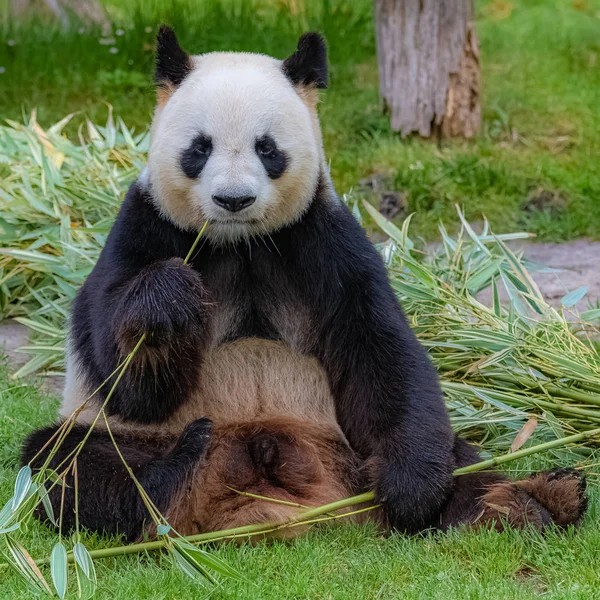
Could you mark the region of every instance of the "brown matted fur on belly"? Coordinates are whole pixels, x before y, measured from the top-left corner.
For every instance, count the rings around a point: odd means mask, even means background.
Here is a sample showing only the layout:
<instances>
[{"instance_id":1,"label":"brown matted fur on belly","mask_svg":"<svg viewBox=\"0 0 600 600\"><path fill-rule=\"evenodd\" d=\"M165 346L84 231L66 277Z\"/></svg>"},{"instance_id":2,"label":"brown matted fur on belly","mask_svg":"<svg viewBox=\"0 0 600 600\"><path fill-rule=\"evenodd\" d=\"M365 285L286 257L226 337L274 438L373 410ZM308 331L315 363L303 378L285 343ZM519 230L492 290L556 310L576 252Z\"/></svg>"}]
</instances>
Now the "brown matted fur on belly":
<instances>
[{"instance_id":1,"label":"brown matted fur on belly","mask_svg":"<svg viewBox=\"0 0 600 600\"><path fill-rule=\"evenodd\" d=\"M302 509L298 507L249 497L238 492L243 492L311 507L323 505L355 494L364 485L361 479L361 463L335 428L291 417L278 417L270 419L218 426L214 430L211 445L203 464L199 465L187 485L172 502L166 518L177 531L185 535L220 530L255 523L279 523L289 520ZM282 531L282 535L296 535L300 532L296 528Z\"/></svg>"}]
</instances>

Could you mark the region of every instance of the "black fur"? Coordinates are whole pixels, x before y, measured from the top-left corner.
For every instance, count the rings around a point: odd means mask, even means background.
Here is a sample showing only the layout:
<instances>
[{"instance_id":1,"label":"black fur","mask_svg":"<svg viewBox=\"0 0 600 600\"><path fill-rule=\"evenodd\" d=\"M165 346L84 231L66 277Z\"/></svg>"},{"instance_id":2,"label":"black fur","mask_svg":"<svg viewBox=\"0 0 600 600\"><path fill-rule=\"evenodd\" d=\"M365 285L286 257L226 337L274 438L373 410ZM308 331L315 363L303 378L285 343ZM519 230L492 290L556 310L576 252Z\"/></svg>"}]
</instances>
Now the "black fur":
<instances>
[{"instance_id":1,"label":"black fur","mask_svg":"<svg viewBox=\"0 0 600 600\"><path fill-rule=\"evenodd\" d=\"M159 85L166 85L179 86L192 69L191 57L180 47L176 36L173 30L169 27L161 24L157 36L155 82Z\"/></svg>"},{"instance_id":2,"label":"black fur","mask_svg":"<svg viewBox=\"0 0 600 600\"><path fill-rule=\"evenodd\" d=\"M275 142L271 136L265 135L256 141L256 151L269 177L274 180L282 176L286 169L288 164L288 158L285 152L278 148Z\"/></svg>"},{"instance_id":3,"label":"black fur","mask_svg":"<svg viewBox=\"0 0 600 600\"><path fill-rule=\"evenodd\" d=\"M144 526L150 523L149 514L134 483L115 450L109 435L102 431L93 431L86 442L77 459L77 471L79 495L78 507L80 524L91 530L103 531L109 534L123 534L131 542L142 534ZM207 449L211 430L211 422L207 419L200 419L188 425L178 440L170 444L156 439L152 440L124 435L114 435L120 450L137 479L160 512L166 511L173 496L186 484L193 469L202 460ZM67 436L48 467L60 470L63 462L82 440L87 432L87 427L76 426ZM31 461L57 429L57 425L36 431L28 437L22 452L23 464ZM63 532L75 527L75 502L73 474L69 473L64 491ZM62 486L54 485L49 495L56 514L60 509ZM41 456L33 462L32 468L39 467L44 460Z\"/></svg>"},{"instance_id":4,"label":"black fur","mask_svg":"<svg viewBox=\"0 0 600 600\"><path fill-rule=\"evenodd\" d=\"M208 160L212 151L212 142L211 138L203 134L199 134L182 154L180 161L183 172L189 178L194 179L198 177Z\"/></svg>"},{"instance_id":5,"label":"black fur","mask_svg":"<svg viewBox=\"0 0 600 600\"><path fill-rule=\"evenodd\" d=\"M327 53L325 42L321 36L317 33L311 32L302 35L299 40L296 52L286 59L283 63L283 70L286 75L294 85L314 86L319 89L326 89L328 81Z\"/></svg>"},{"instance_id":6,"label":"black fur","mask_svg":"<svg viewBox=\"0 0 600 600\"><path fill-rule=\"evenodd\" d=\"M188 268L168 258L185 256L195 238L163 219L145 194L134 184L129 192L97 264L76 299L73 320L73 344L92 390L105 380L122 358L118 348L130 348L136 339L131 333L159 331L155 360L143 362L124 376L108 406L109 412L141 423L165 421L197 385L203 348L212 327L211 310L227 302L233 305L236 319L227 332L212 332L217 342L247 336L281 339L274 315L284 307L289 315L309 313L311 334L306 350L319 358L328 373L334 395L339 423L353 448L364 458L371 458L375 469L377 494L394 526L412 533L433 524L451 486L453 436L433 366L412 332L389 284L382 261L359 224L326 186L319 186L312 204L301 221L265 238L226 247L214 247L208 242L197 252Z\"/></svg>"}]
</instances>

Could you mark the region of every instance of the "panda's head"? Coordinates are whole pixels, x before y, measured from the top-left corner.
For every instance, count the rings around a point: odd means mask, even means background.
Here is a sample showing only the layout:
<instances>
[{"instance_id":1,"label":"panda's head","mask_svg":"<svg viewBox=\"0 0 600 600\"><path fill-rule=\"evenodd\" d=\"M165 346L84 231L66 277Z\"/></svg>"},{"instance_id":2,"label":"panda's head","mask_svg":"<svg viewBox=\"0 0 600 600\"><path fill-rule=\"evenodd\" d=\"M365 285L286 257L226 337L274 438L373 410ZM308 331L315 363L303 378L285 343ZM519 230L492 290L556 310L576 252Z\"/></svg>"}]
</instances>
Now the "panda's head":
<instances>
[{"instance_id":1,"label":"panda's head","mask_svg":"<svg viewBox=\"0 0 600 600\"><path fill-rule=\"evenodd\" d=\"M300 38L297 51L284 61L258 54L219 52L190 56L181 49L172 30L163 25L158 34L156 80L158 87L158 105L154 116L147 172L144 177L151 187L152 196L163 214L178 226L191 231L197 230L208 220L207 236L215 242L226 243L275 231L298 220L308 207L315 192L323 162L320 131L316 113L317 89L327 87L326 49L323 39L316 33L305 34Z\"/></svg>"}]
</instances>

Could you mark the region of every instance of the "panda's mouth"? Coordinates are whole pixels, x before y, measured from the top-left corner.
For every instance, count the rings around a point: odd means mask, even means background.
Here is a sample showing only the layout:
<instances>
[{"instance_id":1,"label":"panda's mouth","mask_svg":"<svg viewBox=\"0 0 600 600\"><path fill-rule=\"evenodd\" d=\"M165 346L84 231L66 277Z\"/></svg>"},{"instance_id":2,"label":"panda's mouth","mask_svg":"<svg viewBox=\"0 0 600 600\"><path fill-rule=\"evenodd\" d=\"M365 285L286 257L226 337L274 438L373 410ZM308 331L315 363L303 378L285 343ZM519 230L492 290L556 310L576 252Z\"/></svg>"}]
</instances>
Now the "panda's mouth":
<instances>
[{"instance_id":1,"label":"panda's mouth","mask_svg":"<svg viewBox=\"0 0 600 600\"><path fill-rule=\"evenodd\" d=\"M261 223L261 220L257 219L229 218L231 219L212 219L211 222L224 225L257 225Z\"/></svg>"}]
</instances>

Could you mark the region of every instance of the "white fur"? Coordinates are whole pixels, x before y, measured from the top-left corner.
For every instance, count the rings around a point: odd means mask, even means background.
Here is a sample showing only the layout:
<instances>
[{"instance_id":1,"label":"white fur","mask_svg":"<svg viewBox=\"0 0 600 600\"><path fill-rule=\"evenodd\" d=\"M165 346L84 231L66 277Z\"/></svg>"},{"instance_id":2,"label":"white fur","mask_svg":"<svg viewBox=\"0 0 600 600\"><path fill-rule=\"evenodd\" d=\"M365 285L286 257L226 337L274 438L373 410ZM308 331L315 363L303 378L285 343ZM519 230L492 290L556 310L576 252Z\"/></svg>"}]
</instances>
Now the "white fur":
<instances>
[{"instance_id":1,"label":"white fur","mask_svg":"<svg viewBox=\"0 0 600 600\"><path fill-rule=\"evenodd\" d=\"M271 232L297 220L308 207L316 186L322 157L321 138L314 110L297 92L281 70L281 61L263 55L240 53L211 53L193 57L194 68L191 73L155 113L147 174L155 200L163 213L175 224L187 230L198 230L208 219L207 238L223 243ZM189 179L180 167L180 155L200 132L212 138L213 151L198 179ZM279 179L270 180L255 150L256 140L269 134L289 158L286 171ZM244 195L257 196L254 204L237 213L228 212L213 202L214 195Z\"/></svg>"}]
</instances>

